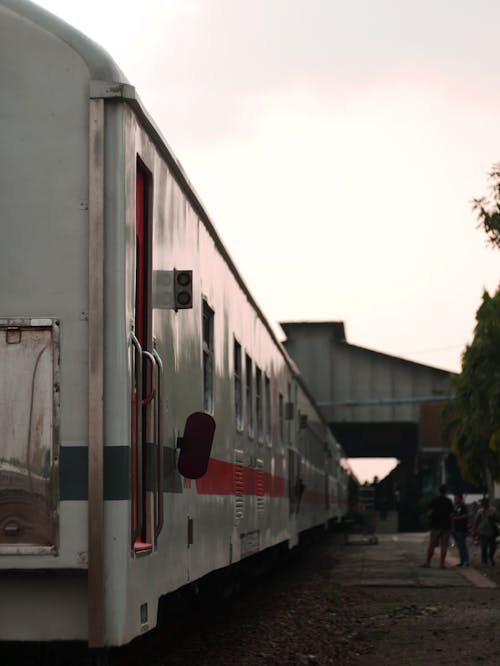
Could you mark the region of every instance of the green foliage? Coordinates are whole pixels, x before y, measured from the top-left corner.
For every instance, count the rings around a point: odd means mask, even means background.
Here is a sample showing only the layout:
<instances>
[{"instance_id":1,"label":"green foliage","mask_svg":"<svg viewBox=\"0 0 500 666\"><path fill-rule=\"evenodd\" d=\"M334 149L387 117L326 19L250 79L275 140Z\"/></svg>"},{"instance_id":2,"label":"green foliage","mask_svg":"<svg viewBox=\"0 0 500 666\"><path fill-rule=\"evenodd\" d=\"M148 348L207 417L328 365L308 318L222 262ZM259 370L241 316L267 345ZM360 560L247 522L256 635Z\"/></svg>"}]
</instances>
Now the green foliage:
<instances>
[{"instance_id":1,"label":"green foliage","mask_svg":"<svg viewBox=\"0 0 500 666\"><path fill-rule=\"evenodd\" d=\"M445 425L443 431L444 437L452 440L452 447L456 454L463 478L490 491L493 480L500 481L500 286L492 297L485 291L479 308L476 314L476 324L473 341L466 348L462 356L462 372L451 379L454 397L446 406L444 412ZM478 216L479 226L486 233L489 243L500 250L500 163L495 163L489 175L490 183L489 196L473 199L473 209Z\"/></svg>"},{"instance_id":2,"label":"green foliage","mask_svg":"<svg viewBox=\"0 0 500 666\"><path fill-rule=\"evenodd\" d=\"M488 238L489 243L495 247L500 249L500 163L495 163L489 175L490 183L490 197L482 197L477 199L473 199L473 208L476 212L479 220L479 227L482 227Z\"/></svg>"},{"instance_id":3,"label":"green foliage","mask_svg":"<svg viewBox=\"0 0 500 666\"><path fill-rule=\"evenodd\" d=\"M489 489L492 479L500 481L500 286L493 297L484 291L481 305L476 314L476 324L473 341L466 348L462 356L462 372L451 379L454 397L445 408L446 425L445 436L451 436L452 447L456 454L462 475L468 481Z\"/></svg>"}]
</instances>

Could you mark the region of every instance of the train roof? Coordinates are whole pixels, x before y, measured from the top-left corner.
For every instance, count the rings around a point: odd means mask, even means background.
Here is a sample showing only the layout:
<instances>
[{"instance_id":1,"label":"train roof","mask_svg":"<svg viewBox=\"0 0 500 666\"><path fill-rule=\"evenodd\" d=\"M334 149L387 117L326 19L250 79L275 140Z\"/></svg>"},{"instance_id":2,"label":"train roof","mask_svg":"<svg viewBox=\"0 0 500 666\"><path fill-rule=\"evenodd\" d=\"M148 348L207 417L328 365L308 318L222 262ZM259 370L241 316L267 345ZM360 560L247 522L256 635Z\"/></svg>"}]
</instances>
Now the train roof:
<instances>
[{"instance_id":1,"label":"train roof","mask_svg":"<svg viewBox=\"0 0 500 666\"><path fill-rule=\"evenodd\" d=\"M78 53L87 65L91 78L100 80L113 81L124 83L128 83L126 77L105 49L78 30L50 12L29 0L0 0L0 5L56 36Z\"/></svg>"}]
</instances>

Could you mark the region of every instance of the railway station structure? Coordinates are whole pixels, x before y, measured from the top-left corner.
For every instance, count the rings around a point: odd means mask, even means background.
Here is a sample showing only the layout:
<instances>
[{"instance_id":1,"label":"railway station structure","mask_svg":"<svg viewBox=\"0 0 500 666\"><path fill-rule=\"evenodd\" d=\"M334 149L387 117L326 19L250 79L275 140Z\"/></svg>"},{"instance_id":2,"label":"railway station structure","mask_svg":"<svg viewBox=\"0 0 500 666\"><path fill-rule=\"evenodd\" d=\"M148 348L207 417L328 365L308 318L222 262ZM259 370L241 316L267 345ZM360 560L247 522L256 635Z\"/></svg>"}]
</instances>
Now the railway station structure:
<instances>
[{"instance_id":1,"label":"railway station structure","mask_svg":"<svg viewBox=\"0 0 500 666\"><path fill-rule=\"evenodd\" d=\"M442 441L440 422L442 408L450 392L449 381L451 372L352 344L347 341L344 323L335 321L312 322L304 321L280 323L286 335L284 346L298 367L333 433L342 446L348 458L363 458L394 457L400 462L396 469L378 484L375 499L378 508L382 513L397 509L399 530L419 529L425 500L434 493L439 482L456 478L458 473L447 442Z\"/></svg>"}]
</instances>

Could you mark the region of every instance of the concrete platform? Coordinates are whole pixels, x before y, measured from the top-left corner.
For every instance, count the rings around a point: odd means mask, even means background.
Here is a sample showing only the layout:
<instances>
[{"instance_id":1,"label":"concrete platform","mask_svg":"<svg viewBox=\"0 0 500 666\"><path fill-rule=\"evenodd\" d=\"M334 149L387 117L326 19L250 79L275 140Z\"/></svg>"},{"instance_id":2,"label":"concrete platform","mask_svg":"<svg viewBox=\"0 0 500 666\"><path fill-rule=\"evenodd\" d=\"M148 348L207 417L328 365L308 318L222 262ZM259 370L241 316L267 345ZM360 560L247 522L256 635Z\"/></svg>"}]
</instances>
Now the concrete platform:
<instances>
[{"instance_id":1,"label":"concrete platform","mask_svg":"<svg viewBox=\"0 0 500 666\"><path fill-rule=\"evenodd\" d=\"M440 569L437 550L429 568L423 568L428 542L428 533L408 534L378 534L376 541L365 536L350 535L343 552L343 560L335 567L341 585L356 586L411 587L479 587L496 588L496 584L481 572L471 567L457 567L458 561L453 549L449 549L445 569Z\"/></svg>"}]
</instances>

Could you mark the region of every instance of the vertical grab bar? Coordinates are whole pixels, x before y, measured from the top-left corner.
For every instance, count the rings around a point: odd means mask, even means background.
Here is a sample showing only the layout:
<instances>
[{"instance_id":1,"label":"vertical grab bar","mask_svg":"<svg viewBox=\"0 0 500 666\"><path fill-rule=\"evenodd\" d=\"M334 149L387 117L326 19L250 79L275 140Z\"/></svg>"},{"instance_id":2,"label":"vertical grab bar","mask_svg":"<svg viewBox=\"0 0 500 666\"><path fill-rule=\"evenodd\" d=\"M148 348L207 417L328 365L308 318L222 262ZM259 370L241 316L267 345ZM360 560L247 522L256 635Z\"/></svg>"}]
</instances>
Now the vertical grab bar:
<instances>
[{"instance_id":1,"label":"vertical grab bar","mask_svg":"<svg viewBox=\"0 0 500 666\"><path fill-rule=\"evenodd\" d=\"M147 442L146 445L146 479L151 482L153 497L154 497L153 506L153 517L155 527L157 520L157 492L155 475L150 473L152 465L150 444L155 451L157 447L157 404L158 406L157 394L158 370L155 358L151 352L143 349L142 354L143 360L147 359L151 365L151 382L147 388L148 394L142 400L143 407L154 401L152 439L151 443L149 443L148 433L146 433ZM150 426L149 416L147 418L148 430ZM145 490L149 490L148 485Z\"/></svg>"},{"instance_id":2,"label":"vertical grab bar","mask_svg":"<svg viewBox=\"0 0 500 666\"><path fill-rule=\"evenodd\" d=\"M132 471L135 463L136 471L136 476L135 480L132 472L132 505L131 518L132 548L133 548L137 538L142 533L143 519L143 478L142 421L142 348L135 334L131 330L130 337L132 345L132 376L131 407L132 459ZM135 438L135 448L134 445L134 436Z\"/></svg>"},{"instance_id":3,"label":"vertical grab bar","mask_svg":"<svg viewBox=\"0 0 500 666\"><path fill-rule=\"evenodd\" d=\"M162 435L163 431L162 426L162 395L161 390L163 375L163 364L155 346L155 340L152 354L153 354L158 370L157 374L155 416L157 441L157 477L156 481L157 485L157 501L155 505L156 512L155 529L155 543L162 530L164 521L163 500L163 450Z\"/></svg>"},{"instance_id":4,"label":"vertical grab bar","mask_svg":"<svg viewBox=\"0 0 500 666\"><path fill-rule=\"evenodd\" d=\"M142 352L142 357L147 359L151 363L152 373L150 385L145 389L148 391L147 395L143 397L142 401L142 405L145 406L154 400L155 400L156 390L156 385L157 367L155 359L151 352L144 350ZM154 437L156 435L156 431L153 434Z\"/></svg>"}]
</instances>

